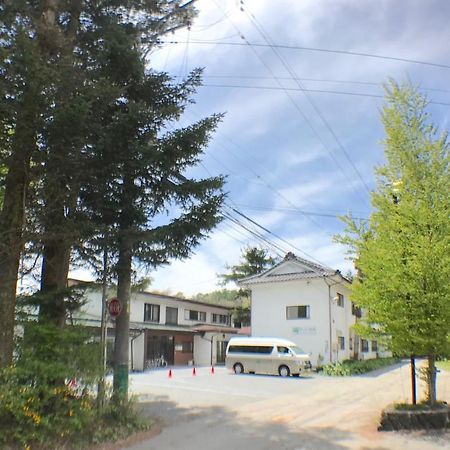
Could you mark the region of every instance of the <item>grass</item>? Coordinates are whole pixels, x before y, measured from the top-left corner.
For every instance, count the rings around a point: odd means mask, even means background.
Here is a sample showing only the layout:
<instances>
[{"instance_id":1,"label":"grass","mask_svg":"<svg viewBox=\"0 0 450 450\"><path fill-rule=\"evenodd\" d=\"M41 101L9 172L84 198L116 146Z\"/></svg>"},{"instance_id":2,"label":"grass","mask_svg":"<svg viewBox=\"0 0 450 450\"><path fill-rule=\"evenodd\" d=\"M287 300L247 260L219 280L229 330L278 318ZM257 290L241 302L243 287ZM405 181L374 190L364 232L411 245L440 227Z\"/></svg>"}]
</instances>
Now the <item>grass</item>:
<instances>
[{"instance_id":1,"label":"grass","mask_svg":"<svg viewBox=\"0 0 450 450\"><path fill-rule=\"evenodd\" d=\"M395 410L414 411L419 411L438 410L448 405L446 403L439 401L437 401L435 405L429 405L429 404L425 402L421 402L416 404L398 403L394 404L394 408Z\"/></svg>"},{"instance_id":2,"label":"grass","mask_svg":"<svg viewBox=\"0 0 450 450\"><path fill-rule=\"evenodd\" d=\"M450 372L450 360L441 360L443 361L438 361L437 360L436 365L438 369Z\"/></svg>"}]
</instances>

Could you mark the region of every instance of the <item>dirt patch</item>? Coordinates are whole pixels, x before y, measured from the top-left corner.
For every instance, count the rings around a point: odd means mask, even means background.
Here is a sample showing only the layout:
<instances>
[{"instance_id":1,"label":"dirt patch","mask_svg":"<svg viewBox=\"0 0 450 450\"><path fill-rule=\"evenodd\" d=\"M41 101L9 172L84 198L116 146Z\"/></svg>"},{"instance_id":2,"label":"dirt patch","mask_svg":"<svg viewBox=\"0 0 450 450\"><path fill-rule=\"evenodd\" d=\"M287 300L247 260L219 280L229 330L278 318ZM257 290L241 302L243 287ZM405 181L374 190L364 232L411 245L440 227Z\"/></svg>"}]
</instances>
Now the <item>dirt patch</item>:
<instances>
[{"instance_id":1,"label":"dirt patch","mask_svg":"<svg viewBox=\"0 0 450 450\"><path fill-rule=\"evenodd\" d=\"M120 450L150 439L160 434L162 430L162 426L159 424L154 424L151 429L147 431L139 432L129 436L128 438L119 440L114 442L108 442L89 447L89 450Z\"/></svg>"}]
</instances>

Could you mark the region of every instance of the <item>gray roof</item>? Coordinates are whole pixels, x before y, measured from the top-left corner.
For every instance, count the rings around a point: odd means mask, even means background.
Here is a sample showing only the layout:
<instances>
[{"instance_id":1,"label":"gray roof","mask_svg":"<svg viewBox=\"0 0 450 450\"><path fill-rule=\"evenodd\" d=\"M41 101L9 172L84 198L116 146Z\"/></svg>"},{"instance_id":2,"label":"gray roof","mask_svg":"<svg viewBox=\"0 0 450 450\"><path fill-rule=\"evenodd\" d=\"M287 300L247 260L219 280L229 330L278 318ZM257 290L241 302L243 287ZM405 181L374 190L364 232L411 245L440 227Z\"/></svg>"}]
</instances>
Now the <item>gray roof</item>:
<instances>
[{"instance_id":1,"label":"gray roof","mask_svg":"<svg viewBox=\"0 0 450 450\"><path fill-rule=\"evenodd\" d=\"M246 286L258 284L277 282L293 281L295 280L328 277L338 275L343 278L339 271L321 265L296 256L289 252L282 261L271 268L262 273L245 278L239 281L239 285ZM298 267L298 271L286 273L273 273L278 268L288 263L293 263Z\"/></svg>"}]
</instances>

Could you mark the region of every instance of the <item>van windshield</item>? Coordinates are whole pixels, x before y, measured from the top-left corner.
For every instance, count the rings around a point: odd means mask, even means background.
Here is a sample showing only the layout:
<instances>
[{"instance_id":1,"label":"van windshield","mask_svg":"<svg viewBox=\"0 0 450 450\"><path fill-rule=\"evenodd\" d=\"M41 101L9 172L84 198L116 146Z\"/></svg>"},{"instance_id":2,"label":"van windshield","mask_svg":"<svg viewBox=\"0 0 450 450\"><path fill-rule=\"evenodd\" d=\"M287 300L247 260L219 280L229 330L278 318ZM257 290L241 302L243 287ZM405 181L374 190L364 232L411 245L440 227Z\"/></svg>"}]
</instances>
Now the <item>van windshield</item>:
<instances>
[{"instance_id":1,"label":"van windshield","mask_svg":"<svg viewBox=\"0 0 450 450\"><path fill-rule=\"evenodd\" d=\"M293 346L289 347L295 354L300 355L304 355L305 353L304 351L297 346Z\"/></svg>"}]
</instances>

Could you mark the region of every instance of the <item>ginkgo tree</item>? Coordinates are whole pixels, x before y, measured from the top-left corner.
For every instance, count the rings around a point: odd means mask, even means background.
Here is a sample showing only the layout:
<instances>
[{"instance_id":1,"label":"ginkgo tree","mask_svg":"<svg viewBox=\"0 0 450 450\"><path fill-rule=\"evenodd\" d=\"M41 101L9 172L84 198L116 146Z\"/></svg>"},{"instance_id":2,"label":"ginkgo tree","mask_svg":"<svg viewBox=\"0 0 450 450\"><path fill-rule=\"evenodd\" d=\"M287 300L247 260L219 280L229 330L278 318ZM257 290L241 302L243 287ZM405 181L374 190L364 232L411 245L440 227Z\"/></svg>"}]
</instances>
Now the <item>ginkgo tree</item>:
<instances>
[{"instance_id":1,"label":"ginkgo tree","mask_svg":"<svg viewBox=\"0 0 450 450\"><path fill-rule=\"evenodd\" d=\"M346 217L347 230L336 239L349 246L358 270L358 275L352 285L352 301L366 311L363 323L359 328L360 334L380 337L392 351L399 355L419 355L427 358L426 378L428 389L427 401L431 404L436 403L436 359L450 355L450 198L449 145L446 132L439 132L428 116L426 98L410 85L399 85L391 81L386 87L386 100L381 116L385 131L384 147L386 164L376 169L377 186L372 195L373 212L367 223L360 223Z\"/></svg>"}]
</instances>

